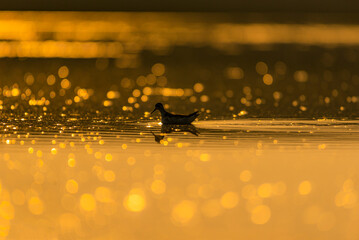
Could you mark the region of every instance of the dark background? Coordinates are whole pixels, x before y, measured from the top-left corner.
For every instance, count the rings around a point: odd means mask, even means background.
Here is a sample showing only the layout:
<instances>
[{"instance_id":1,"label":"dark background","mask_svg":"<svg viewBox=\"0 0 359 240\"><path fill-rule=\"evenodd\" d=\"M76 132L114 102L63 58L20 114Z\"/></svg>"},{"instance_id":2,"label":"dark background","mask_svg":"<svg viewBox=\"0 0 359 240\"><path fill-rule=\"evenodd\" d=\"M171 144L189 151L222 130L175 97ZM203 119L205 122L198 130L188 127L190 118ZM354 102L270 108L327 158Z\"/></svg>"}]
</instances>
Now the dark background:
<instances>
[{"instance_id":1,"label":"dark background","mask_svg":"<svg viewBox=\"0 0 359 240\"><path fill-rule=\"evenodd\" d=\"M186 11L217 12L221 11L244 12L312 12L325 13L323 12L337 13L342 12L359 13L359 1L353 0L344 0L340 1L334 0L270 0L166 0L102 0L14 0L2 0L0 6L0 10L29 10L52 11Z\"/></svg>"}]
</instances>

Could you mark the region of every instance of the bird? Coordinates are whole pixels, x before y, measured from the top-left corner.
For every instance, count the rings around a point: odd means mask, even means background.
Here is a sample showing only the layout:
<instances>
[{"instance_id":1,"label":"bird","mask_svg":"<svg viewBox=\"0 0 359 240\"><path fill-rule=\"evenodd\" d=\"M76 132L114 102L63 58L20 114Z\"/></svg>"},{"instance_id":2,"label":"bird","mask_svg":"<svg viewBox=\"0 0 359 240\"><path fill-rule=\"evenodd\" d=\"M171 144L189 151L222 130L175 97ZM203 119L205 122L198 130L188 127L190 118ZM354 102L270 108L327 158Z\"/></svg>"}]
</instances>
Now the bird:
<instances>
[{"instance_id":1,"label":"bird","mask_svg":"<svg viewBox=\"0 0 359 240\"><path fill-rule=\"evenodd\" d=\"M160 111L162 120L162 124L166 124L183 125L191 124L199 115L199 112L197 111L188 115L178 115L172 114L166 111L164 108L162 103L158 103L155 105L155 109L151 112L151 114L158 110Z\"/></svg>"}]
</instances>

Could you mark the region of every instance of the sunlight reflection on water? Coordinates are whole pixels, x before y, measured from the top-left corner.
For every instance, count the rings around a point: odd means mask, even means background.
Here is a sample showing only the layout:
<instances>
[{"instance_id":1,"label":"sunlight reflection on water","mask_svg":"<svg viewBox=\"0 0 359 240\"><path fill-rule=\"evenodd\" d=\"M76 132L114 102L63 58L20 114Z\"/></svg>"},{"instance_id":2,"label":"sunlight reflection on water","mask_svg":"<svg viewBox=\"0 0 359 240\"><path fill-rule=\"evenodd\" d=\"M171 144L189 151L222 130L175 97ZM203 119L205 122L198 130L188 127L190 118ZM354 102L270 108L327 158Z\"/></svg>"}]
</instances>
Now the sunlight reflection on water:
<instances>
[{"instance_id":1,"label":"sunlight reflection on water","mask_svg":"<svg viewBox=\"0 0 359 240\"><path fill-rule=\"evenodd\" d=\"M66 129L55 132L28 131L20 128L15 130L10 127L1 126L0 164L1 180L0 211L2 235L12 238L41 238L75 236L79 238L92 238L98 234L103 238L115 238L120 235L126 238L140 239L149 235L157 235L156 239L165 239L175 235L174 239L195 238L200 234L203 239L230 239L241 236L250 238L256 230L256 238L276 237L284 239L298 235L297 229L301 229L301 236L335 239L345 231L349 236L357 231L354 226L358 195L355 183L356 176L359 133L358 121L314 120L253 120L234 121L198 121L191 128L174 126L170 129L164 129L155 122L134 123L118 125L101 125L93 130L76 130ZM158 144L153 135L164 136Z\"/></svg>"},{"instance_id":2,"label":"sunlight reflection on water","mask_svg":"<svg viewBox=\"0 0 359 240\"><path fill-rule=\"evenodd\" d=\"M358 104L359 71L357 67L359 33L357 24L333 24L260 22L236 21L222 14L130 13L0 12L0 239L239 239L355 239L359 235L357 224L359 219L357 158L359 137ZM188 126L160 125L157 113L150 115L156 102L163 102L166 109L180 113L200 112L199 120Z\"/></svg>"}]
</instances>

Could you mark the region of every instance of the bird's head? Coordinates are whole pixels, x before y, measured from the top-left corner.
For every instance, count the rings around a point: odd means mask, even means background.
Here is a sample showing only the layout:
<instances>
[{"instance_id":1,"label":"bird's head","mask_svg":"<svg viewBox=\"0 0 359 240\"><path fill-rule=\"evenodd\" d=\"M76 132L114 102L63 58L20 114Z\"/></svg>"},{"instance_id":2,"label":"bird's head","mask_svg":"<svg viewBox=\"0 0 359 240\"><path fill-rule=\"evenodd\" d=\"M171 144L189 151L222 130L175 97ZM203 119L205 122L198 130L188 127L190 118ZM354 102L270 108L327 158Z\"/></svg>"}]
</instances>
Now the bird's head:
<instances>
[{"instance_id":1,"label":"bird's head","mask_svg":"<svg viewBox=\"0 0 359 240\"><path fill-rule=\"evenodd\" d=\"M157 110L161 110L160 111L164 109L163 104L162 103L158 103L155 105L155 109L151 112L151 114Z\"/></svg>"}]
</instances>

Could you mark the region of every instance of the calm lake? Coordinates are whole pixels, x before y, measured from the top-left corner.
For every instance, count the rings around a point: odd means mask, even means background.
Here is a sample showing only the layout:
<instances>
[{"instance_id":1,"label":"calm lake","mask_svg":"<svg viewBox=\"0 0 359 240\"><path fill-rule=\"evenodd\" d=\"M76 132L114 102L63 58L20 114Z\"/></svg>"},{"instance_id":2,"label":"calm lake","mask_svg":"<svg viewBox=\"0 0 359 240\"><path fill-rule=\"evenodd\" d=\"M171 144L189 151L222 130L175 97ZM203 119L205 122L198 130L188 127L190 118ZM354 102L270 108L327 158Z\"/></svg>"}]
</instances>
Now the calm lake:
<instances>
[{"instance_id":1,"label":"calm lake","mask_svg":"<svg viewBox=\"0 0 359 240\"><path fill-rule=\"evenodd\" d=\"M358 171L359 139L359 21L344 22L336 19L303 17L300 21L272 16L180 13L4 12L0 12L0 239L267 239L357 239L359 215ZM150 114L157 102L162 102L168 111L185 114L200 110L200 116L191 126L162 126L159 113Z\"/></svg>"}]
</instances>

